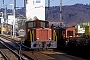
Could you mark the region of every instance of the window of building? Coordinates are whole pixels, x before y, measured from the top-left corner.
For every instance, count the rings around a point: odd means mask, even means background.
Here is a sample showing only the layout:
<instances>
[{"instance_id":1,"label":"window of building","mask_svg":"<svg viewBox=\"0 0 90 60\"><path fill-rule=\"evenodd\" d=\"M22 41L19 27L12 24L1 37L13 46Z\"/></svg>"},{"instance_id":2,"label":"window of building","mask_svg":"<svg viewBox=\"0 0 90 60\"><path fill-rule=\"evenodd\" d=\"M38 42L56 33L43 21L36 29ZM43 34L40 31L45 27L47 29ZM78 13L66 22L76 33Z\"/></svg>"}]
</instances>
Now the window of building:
<instances>
[{"instance_id":1,"label":"window of building","mask_svg":"<svg viewBox=\"0 0 90 60\"><path fill-rule=\"evenodd\" d=\"M40 3L41 1L40 0L36 0L36 3Z\"/></svg>"}]
</instances>

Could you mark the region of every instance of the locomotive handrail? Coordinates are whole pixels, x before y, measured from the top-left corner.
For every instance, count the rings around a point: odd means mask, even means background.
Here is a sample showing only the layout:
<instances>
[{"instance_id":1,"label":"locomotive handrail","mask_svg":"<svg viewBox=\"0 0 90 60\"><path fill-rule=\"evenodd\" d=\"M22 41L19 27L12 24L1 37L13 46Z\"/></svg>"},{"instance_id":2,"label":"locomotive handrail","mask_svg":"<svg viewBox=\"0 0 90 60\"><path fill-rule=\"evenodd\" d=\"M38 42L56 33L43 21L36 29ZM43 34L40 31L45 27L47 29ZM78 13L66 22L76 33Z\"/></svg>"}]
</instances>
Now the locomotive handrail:
<instances>
[{"instance_id":1,"label":"locomotive handrail","mask_svg":"<svg viewBox=\"0 0 90 60\"><path fill-rule=\"evenodd\" d=\"M21 44L22 46L29 49L33 49L24 45L23 44L22 42Z\"/></svg>"}]
</instances>

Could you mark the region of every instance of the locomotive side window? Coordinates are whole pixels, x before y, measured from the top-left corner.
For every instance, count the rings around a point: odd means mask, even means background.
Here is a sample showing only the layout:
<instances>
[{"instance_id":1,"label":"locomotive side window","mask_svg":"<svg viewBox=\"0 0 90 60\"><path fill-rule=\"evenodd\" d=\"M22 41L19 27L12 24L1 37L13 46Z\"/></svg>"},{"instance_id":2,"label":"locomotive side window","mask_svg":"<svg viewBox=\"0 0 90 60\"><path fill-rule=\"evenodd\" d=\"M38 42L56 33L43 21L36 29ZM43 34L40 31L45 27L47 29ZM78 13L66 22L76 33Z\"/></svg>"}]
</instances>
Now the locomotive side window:
<instances>
[{"instance_id":1,"label":"locomotive side window","mask_svg":"<svg viewBox=\"0 0 90 60\"><path fill-rule=\"evenodd\" d=\"M33 27L36 27L36 22L33 22Z\"/></svg>"},{"instance_id":2,"label":"locomotive side window","mask_svg":"<svg viewBox=\"0 0 90 60\"><path fill-rule=\"evenodd\" d=\"M45 23L43 22L41 22L41 27L45 27Z\"/></svg>"},{"instance_id":3,"label":"locomotive side window","mask_svg":"<svg viewBox=\"0 0 90 60\"><path fill-rule=\"evenodd\" d=\"M33 22L29 22L28 24L28 28L34 27L33 26Z\"/></svg>"},{"instance_id":4,"label":"locomotive side window","mask_svg":"<svg viewBox=\"0 0 90 60\"><path fill-rule=\"evenodd\" d=\"M73 31L67 31L67 36L73 36Z\"/></svg>"}]
</instances>

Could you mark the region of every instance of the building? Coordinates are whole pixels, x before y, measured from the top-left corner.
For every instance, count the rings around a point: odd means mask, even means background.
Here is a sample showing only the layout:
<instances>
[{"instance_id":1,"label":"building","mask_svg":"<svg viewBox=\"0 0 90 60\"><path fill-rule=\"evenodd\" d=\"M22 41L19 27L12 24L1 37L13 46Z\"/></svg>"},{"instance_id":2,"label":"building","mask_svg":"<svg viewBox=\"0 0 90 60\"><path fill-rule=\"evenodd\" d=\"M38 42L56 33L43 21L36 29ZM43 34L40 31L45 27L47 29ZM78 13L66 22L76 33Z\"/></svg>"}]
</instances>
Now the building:
<instances>
[{"instance_id":1,"label":"building","mask_svg":"<svg viewBox=\"0 0 90 60\"><path fill-rule=\"evenodd\" d=\"M85 32L85 27L81 24L77 24L76 27L77 31L76 32L80 34L86 33Z\"/></svg>"},{"instance_id":2,"label":"building","mask_svg":"<svg viewBox=\"0 0 90 60\"><path fill-rule=\"evenodd\" d=\"M4 22L3 13L4 12L0 12L0 24Z\"/></svg>"},{"instance_id":3,"label":"building","mask_svg":"<svg viewBox=\"0 0 90 60\"><path fill-rule=\"evenodd\" d=\"M14 21L13 17L15 16L11 15L8 15L8 25L13 25L13 21ZM18 26L18 22L17 24L18 20L21 20L19 18L15 18L15 26L14 26L17 30Z\"/></svg>"},{"instance_id":4,"label":"building","mask_svg":"<svg viewBox=\"0 0 90 60\"><path fill-rule=\"evenodd\" d=\"M89 35L90 37L90 22L86 22L88 23L83 23L83 26L85 26L85 35Z\"/></svg>"},{"instance_id":5,"label":"building","mask_svg":"<svg viewBox=\"0 0 90 60\"><path fill-rule=\"evenodd\" d=\"M38 18L40 20L45 20L45 0L26 0L26 19L29 20L34 20L34 18Z\"/></svg>"},{"instance_id":6,"label":"building","mask_svg":"<svg viewBox=\"0 0 90 60\"><path fill-rule=\"evenodd\" d=\"M13 15L8 15L8 24L13 25Z\"/></svg>"}]
</instances>

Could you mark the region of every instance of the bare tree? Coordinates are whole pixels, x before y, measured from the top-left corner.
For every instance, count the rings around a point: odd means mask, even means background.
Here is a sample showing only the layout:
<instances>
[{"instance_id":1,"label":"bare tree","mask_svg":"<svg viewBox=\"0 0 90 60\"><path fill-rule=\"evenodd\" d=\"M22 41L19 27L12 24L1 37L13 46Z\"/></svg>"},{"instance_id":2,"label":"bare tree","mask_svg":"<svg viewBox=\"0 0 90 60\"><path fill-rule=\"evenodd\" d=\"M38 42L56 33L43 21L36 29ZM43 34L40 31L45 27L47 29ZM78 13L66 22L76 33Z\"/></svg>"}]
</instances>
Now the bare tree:
<instances>
[{"instance_id":1,"label":"bare tree","mask_svg":"<svg viewBox=\"0 0 90 60\"><path fill-rule=\"evenodd\" d=\"M32 19L36 20L40 20L36 17L38 16L33 16L35 17Z\"/></svg>"},{"instance_id":2,"label":"bare tree","mask_svg":"<svg viewBox=\"0 0 90 60\"><path fill-rule=\"evenodd\" d=\"M18 22L17 20L18 29L21 30L19 29L24 29L25 31L25 24L26 20L24 16L20 15L19 18Z\"/></svg>"}]
</instances>

